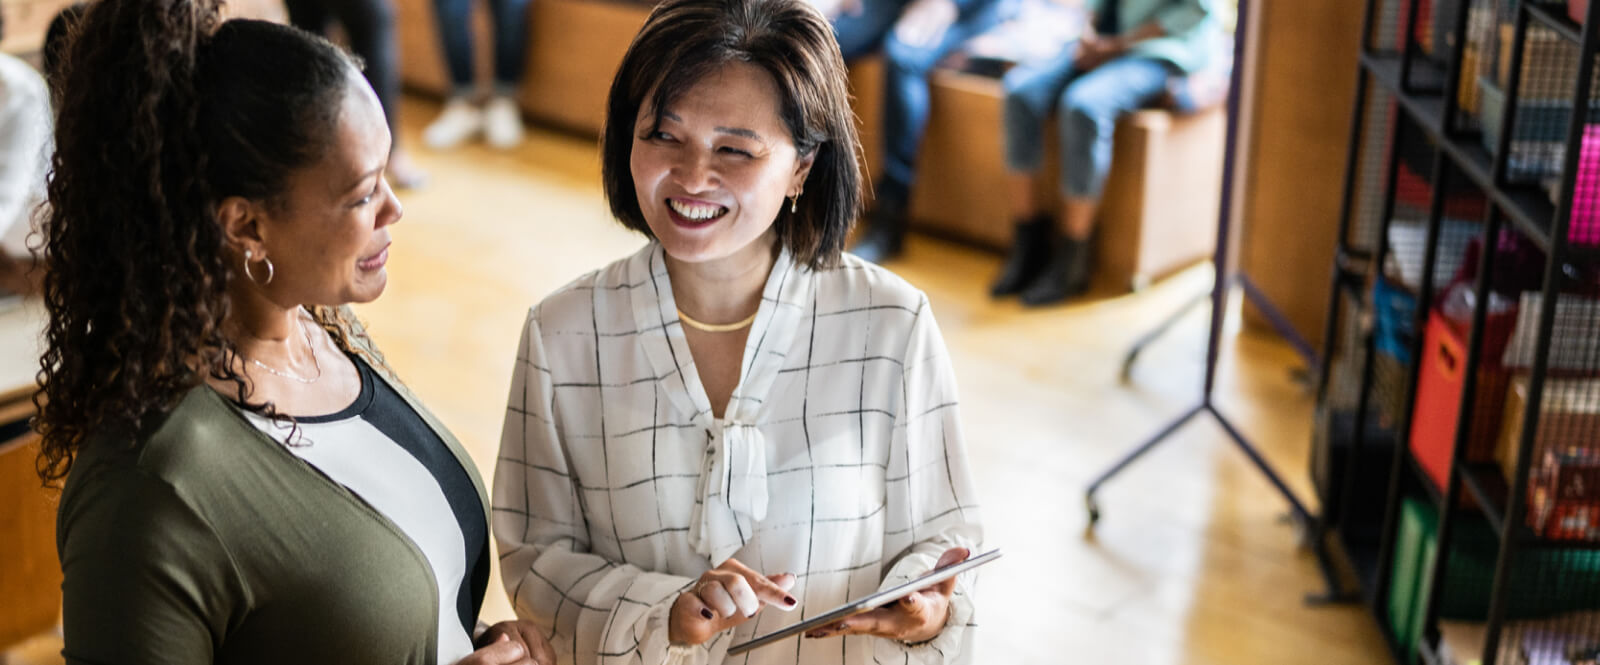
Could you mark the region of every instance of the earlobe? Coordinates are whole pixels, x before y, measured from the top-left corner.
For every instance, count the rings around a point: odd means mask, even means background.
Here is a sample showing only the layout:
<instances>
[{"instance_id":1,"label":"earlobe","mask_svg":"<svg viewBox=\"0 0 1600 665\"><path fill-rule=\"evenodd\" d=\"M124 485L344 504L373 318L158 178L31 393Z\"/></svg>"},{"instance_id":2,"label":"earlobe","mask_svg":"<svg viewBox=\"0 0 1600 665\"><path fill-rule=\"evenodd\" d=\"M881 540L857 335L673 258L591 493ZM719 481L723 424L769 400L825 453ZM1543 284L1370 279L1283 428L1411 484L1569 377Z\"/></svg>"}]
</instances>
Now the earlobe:
<instances>
[{"instance_id":1,"label":"earlobe","mask_svg":"<svg viewBox=\"0 0 1600 665\"><path fill-rule=\"evenodd\" d=\"M217 221L221 227L225 241L240 252L249 251L263 255L262 247L261 226L258 222L259 214L256 204L242 197L227 197L217 206L216 215Z\"/></svg>"}]
</instances>

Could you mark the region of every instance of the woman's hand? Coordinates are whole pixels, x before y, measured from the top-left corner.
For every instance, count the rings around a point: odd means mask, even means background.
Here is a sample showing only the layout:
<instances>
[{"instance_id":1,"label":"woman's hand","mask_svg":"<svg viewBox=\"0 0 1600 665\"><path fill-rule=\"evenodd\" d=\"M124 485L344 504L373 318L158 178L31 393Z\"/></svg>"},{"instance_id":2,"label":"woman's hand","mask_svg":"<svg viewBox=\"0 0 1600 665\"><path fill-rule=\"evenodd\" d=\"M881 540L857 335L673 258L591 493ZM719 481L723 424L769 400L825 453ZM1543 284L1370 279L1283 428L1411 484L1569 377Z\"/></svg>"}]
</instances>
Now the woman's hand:
<instances>
[{"instance_id":1,"label":"woman's hand","mask_svg":"<svg viewBox=\"0 0 1600 665\"><path fill-rule=\"evenodd\" d=\"M950 597L954 590L957 578L951 578L906 596L898 601L807 632L804 637L817 638L845 635L872 635L912 643L929 641L941 632L948 618ZM969 549L957 547L946 550L934 567L938 568L961 562L970 556Z\"/></svg>"},{"instance_id":2,"label":"woman's hand","mask_svg":"<svg viewBox=\"0 0 1600 665\"><path fill-rule=\"evenodd\" d=\"M730 559L703 574L697 583L678 596L671 609L669 623L669 639L672 643L694 645L702 644L721 631L741 624L753 617L764 602L790 612L798 602L786 592L795 584L795 577L788 573L766 576L747 567L735 559Z\"/></svg>"},{"instance_id":3,"label":"woman's hand","mask_svg":"<svg viewBox=\"0 0 1600 665\"><path fill-rule=\"evenodd\" d=\"M1079 40L1073 64L1074 68L1080 72L1088 72L1120 56L1127 51L1127 42L1116 35L1104 36L1089 33Z\"/></svg>"},{"instance_id":4,"label":"woman's hand","mask_svg":"<svg viewBox=\"0 0 1600 665\"><path fill-rule=\"evenodd\" d=\"M521 620L498 622L484 632L478 640L479 648L467 657L459 661L457 665L555 665L556 657L550 645L532 622Z\"/></svg>"}]
</instances>

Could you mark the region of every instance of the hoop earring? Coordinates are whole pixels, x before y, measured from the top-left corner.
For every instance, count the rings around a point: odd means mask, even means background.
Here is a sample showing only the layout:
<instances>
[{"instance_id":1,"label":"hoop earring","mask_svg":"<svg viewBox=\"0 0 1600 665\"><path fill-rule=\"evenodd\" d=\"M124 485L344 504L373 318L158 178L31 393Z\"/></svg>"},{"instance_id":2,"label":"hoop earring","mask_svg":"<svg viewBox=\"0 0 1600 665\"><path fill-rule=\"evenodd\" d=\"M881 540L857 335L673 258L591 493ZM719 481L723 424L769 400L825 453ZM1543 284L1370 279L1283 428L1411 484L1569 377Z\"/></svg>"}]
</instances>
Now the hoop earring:
<instances>
[{"instance_id":1,"label":"hoop earring","mask_svg":"<svg viewBox=\"0 0 1600 665\"><path fill-rule=\"evenodd\" d=\"M275 269L270 259L263 258L263 261L266 265L268 275L265 281L258 281L251 272L250 265L253 254L249 249L245 251L243 266L247 278L263 287L267 286L273 279L275 275Z\"/></svg>"}]
</instances>

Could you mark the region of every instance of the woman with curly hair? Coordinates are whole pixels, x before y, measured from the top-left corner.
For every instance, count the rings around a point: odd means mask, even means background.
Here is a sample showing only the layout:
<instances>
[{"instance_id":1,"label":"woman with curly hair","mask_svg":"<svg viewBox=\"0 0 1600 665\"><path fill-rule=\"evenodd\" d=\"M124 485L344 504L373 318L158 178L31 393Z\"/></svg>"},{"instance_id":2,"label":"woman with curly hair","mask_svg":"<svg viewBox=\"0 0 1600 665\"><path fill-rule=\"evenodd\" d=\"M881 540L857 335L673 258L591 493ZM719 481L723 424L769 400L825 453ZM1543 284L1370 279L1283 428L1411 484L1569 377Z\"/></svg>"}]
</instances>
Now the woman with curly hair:
<instances>
[{"instance_id":1,"label":"woman with curly hair","mask_svg":"<svg viewBox=\"0 0 1600 665\"><path fill-rule=\"evenodd\" d=\"M40 475L48 482L65 479L58 520L58 547L64 575L64 654L68 663L552 663L549 648L532 624L505 622L473 635L490 568L484 484L463 449L395 377L345 305L375 300L385 288L390 229L402 212L383 176L391 140L379 102L348 54L301 30L257 21L219 21L217 0L103 0L90 7L66 53L46 233L48 345L42 364Z\"/></svg>"}]
</instances>

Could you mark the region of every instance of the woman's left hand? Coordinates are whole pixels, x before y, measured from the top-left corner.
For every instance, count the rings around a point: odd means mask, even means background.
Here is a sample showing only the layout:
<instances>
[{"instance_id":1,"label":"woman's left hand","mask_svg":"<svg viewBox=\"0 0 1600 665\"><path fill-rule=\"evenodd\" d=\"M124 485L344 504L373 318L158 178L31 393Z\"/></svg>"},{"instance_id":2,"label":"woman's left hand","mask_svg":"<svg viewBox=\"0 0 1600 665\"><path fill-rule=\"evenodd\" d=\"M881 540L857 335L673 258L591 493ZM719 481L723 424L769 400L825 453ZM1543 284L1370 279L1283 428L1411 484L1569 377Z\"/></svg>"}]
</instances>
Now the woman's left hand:
<instances>
[{"instance_id":1,"label":"woman's left hand","mask_svg":"<svg viewBox=\"0 0 1600 665\"><path fill-rule=\"evenodd\" d=\"M556 665L556 657L551 646L543 636L538 626L530 621L518 619L499 622L489 627L477 640L477 645L481 648L496 644L500 639L522 645L524 657L511 661L518 664L547 665Z\"/></svg>"},{"instance_id":2,"label":"woman's left hand","mask_svg":"<svg viewBox=\"0 0 1600 665\"><path fill-rule=\"evenodd\" d=\"M817 638L850 635L872 635L912 643L929 641L941 632L948 618L950 598L955 588L956 579L952 578L910 594L891 604L841 620L806 633L804 637ZM971 554L967 548L958 547L945 550L934 568L944 567L965 560Z\"/></svg>"}]
</instances>

